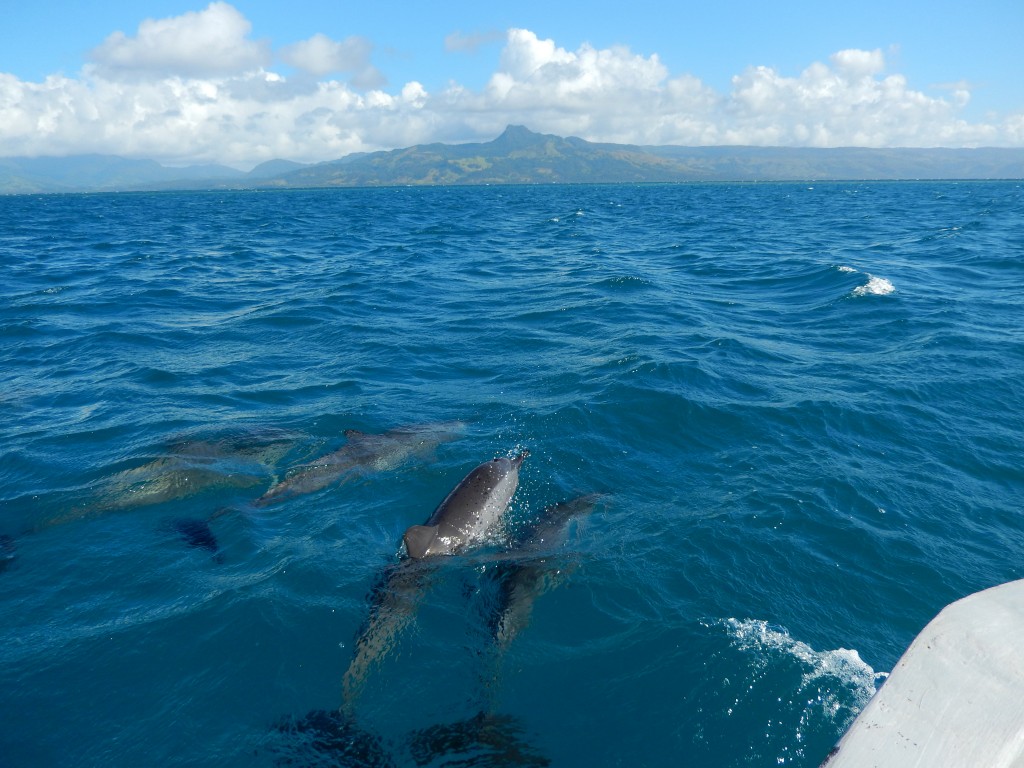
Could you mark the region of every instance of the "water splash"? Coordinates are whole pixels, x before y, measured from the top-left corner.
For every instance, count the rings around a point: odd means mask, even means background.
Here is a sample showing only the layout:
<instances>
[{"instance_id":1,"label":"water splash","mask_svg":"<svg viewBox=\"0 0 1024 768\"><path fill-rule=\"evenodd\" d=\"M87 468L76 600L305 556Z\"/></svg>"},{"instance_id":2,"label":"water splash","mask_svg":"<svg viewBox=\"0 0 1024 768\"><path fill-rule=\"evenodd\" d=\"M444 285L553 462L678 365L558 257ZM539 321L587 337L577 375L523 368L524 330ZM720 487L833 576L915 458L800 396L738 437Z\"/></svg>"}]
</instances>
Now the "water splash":
<instances>
[{"instance_id":1,"label":"water splash","mask_svg":"<svg viewBox=\"0 0 1024 768\"><path fill-rule=\"evenodd\" d=\"M784 628L774 627L764 620L741 620L730 618L724 622L738 650L759 652L765 665L772 655L785 655L797 660L803 669L800 687L801 692L821 683L837 682L856 694L857 703L862 706L875 694L877 682L887 677L887 673L878 673L860 657L856 650L842 648L824 651L817 651L807 644L792 638Z\"/></svg>"},{"instance_id":2,"label":"water splash","mask_svg":"<svg viewBox=\"0 0 1024 768\"><path fill-rule=\"evenodd\" d=\"M776 710L765 723L764 745L774 752L776 764L796 763L802 764L817 747L811 738L831 730L840 734L876 692L877 686L888 674L877 672L861 658L856 650L843 648L820 651L792 637L786 629L761 620L729 618L721 622L735 649L749 657L747 695L757 698L756 690L769 680L772 688L781 695L776 698ZM731 717L736 709L747 704L742 695L734 701L727 714Z\"/></svg>"},{"instance_id":3,"label":"water splash","mask_svg":"<svg viewBox=\"0 0 1024 768\"><path fill-rule=\"evenodd\" d=\"M893 293L895 289L894 285L887 279L875 276L869 274L869 280L867 284L860 286L853 291L853 296L876 295L887 295Z\"/></svg>"},{"instance_id":4,"label":"water splash","mask_svg":"<svg viewBox=\"0 0 1024 768\"><path fill-rule=\"evenodd\" d=\"M862 273L867 275L868 281L866 284L859 286L852 291L852 296L879 295L887 295L895 292L895 287L890 280L867 273ZM850 274L857 274L861 271L851 266L841 265L835 268L840 272Z\"/></svg>"}]
</instances>

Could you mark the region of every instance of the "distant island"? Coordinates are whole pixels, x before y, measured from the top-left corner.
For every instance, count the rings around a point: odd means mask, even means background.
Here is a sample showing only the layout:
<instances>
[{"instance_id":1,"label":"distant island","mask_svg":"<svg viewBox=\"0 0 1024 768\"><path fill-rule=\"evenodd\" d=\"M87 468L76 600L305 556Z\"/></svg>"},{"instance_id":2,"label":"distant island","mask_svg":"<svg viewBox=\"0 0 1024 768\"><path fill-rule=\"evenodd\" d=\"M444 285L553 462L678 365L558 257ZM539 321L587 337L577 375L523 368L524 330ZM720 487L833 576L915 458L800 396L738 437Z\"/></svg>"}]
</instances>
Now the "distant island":
<instances>
[{"instance_id":1,"label":"distant island","mask_svg":"<svg viewBox=\"0 0 1024 768\"><path fill-rule=\"evenodd\" d=\"M268 161L247 173L216 164L173 169L155 162L103 155L33 158L0 158L0 194L221 189L356 187L422 185L479 185L565 183L659 183L717 181L938 180L1024 179L1024 148L804 148L732 146L695 147L608 144L536 133L522 126L511 126L491 142L458 144L429 144L394 150L353 154L334 161L305 165L283 160Z\"/></svg>"}]
</instances>

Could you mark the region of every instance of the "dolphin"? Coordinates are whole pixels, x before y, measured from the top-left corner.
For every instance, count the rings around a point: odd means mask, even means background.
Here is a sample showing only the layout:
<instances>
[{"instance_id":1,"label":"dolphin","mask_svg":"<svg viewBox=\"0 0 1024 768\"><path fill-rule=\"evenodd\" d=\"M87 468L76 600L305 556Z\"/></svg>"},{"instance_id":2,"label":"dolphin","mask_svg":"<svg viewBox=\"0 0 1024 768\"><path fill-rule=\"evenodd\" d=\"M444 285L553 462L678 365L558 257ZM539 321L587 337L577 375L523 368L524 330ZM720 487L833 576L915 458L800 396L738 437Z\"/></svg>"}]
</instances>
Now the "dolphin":
<instances>
[{"instance_id":1,"label":"dolphin","mask_svg":"<svg viewBox=\"0 0 1024 768\"><path fill-rule=\"evenodd\" d=\"M499 652L492 661L497 665L512 639L526 626L536 599L562 582L573 568L558 556L565 544L572 522L590 513L601 498L601 494L591 493L548 506L533 520L516 534L494 569L487 568L497 581L498 593L495 608L489 614L489 625ZM493 668L490 677L484 677L480 711L472 717L452 723L434 725L413 733L408 740L416 765L477 765L506 764L530 768L548 766L552 762L529 743L523 725L516 717L495 713L498 682L497 668Z\"/></svg>"},{"instance_id":2,"label":"dolphin","mask_svg":"<svg viewBox=\"0 0 1024 768\"><path fill-rule=\"evenodd\" d=\"M345 475L354 476L357 472L382 471L394 468L413 456L426 456L439 444L457 439L465 426L459 421L398 428L379 435L367 434L354 430L346 430L348 441L345 446L314 461L301 465L285 480L277 483L253 503L257 508L294 496L315 491L327 486ZM209 524L229 510L221 509L205 519L195 518L179 518L171 521L171 527L190 546L210 551L218 563L224 562L218 542ZM188 447L191 454L203 455L209 450L204 443Z\"/></svg>"},{"instance_id":3,"label":"dolphin","mask_svg":"<svg viewBox=\"0 0 1024 768\"><path fill-rule=\"evenodd\" d=\"M282 480L276 483L254 502L255 507L267 506L299 495L315 492L338 482L346 482L366 472L376 472L394 469L412 459L429 457L438 445L458 439L466 427L460 422L445 422L396 428L381 434L368 434L355 430L346 430L347 443L339 449L294 469Z\"/></svg>"},{"instance_id":4,"label":"dolphin","mask_svg":"<svg viewBox=\"0 0 1024 768\"><path fill-rule=\"evenodd\" d=\"M356 700L362 691L370 672L376 664L394 649L401 634L415 617L420 599L433 582L434 563L404 558L382 570L369 594L370 611L357 636L354 655L343 677L342 685L343 699L341 711L349 716L353 714Z\"/></svg>"},{"instance_id":5,"label":"dolphin","mask_svg":"<svg viewBox=\"0 0 1024 768\"><path fill-rule=\"evenodd\" d=\"M440 504L425 524L410 527L402 537L409 557L417 560L432 556L454 554L485 537L505 512L518 485L519 469L530 451L524 450L513 458L500 457L479 465L456 486Z\"/></svg>"},{"instance_id":6,"label":"dolphin","mask_svg":"<svg viewBox=\"0 0 1024 768\"><path fill-rule=\"evenodd\" d=\"M539 597L560 585L574 569L571 565L552 563L552 559L565 544L571 522L589 514L601 498L601 494L591 493L546 507L537 518L513 539L511 558L500 562L494 572L499 588L497 606L491 615L490 627L498 647L503 651L527 624L532 613L534 603Z\"/></svg>"},{"instance_id":7,"label":"dolphin","mask_svg":"<svg viewBox=\"0 0 1024 768\"><path fill-rule=\"evenodd\" d=\"M425 524L409 528L403 537L407 555L384 570L371 592L371 609L367 621L357 636L355 654L343 678L343 710L350 713L372 667L393 648L399 635L414 617L419 600L429 587L437 558L462 552L485 540L504 514L518 485L519 469L529 452L525 450L512 458L500 457L479 465L460 481L435 510Z\"/></svg>"},{"instance_id":8,"label":"dolphin","mask_svg":"<svg viewBox=\"0 0 1024 768\"><path fill-rule=\"evenodd\" d=\"M100 481L91 501L70 506L56 516L41 520L22 532L26 534L38 533L54 527L107 514L178 501L205 493L230 489L245 489L265 483L273 471L272 466L294 449L304 437L298 433L275 429L261 429L210 440L180 440L143 464L111 474Z\"/></svg>"},{"instance_id":9,"label":"dolphin","mask_svg":"<svg viewBox=\"0 0 1024 768\"><path fill-rule=\"evenodd\" d=\"M304 438L301 434L277 429L265 429L212 440L184 440L172 445L166 454L140 466L117 473L109 479L103 491L102 505L109 509L121 509L159 504L184 498L209 490L223 488L246 488L265 482L277 464Z\"/></svg>"}]
</instances>

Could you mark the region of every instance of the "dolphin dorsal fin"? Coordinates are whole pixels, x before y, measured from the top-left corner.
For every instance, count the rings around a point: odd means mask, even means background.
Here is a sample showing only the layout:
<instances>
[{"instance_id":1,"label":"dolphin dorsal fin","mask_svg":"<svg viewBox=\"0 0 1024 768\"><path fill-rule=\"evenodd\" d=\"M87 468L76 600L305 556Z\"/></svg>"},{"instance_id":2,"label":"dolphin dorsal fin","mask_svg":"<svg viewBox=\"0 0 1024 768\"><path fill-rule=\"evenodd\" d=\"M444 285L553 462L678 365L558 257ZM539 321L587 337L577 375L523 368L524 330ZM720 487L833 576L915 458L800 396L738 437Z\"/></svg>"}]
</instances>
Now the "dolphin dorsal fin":
<instances>
[{"instance_id":1,"label":"dolphin dorsal fin","mask_svg":"<svg viewBox=\"0 0 1024 768\"><path fill-rule=\"evenodd\" d=\"M430 546L436 536L438 530L437 526L433 526L416 525L408 528L403 537L404 542L409 556L415 559L419 559L426 556Z\"/></svg>"}]
</instances>

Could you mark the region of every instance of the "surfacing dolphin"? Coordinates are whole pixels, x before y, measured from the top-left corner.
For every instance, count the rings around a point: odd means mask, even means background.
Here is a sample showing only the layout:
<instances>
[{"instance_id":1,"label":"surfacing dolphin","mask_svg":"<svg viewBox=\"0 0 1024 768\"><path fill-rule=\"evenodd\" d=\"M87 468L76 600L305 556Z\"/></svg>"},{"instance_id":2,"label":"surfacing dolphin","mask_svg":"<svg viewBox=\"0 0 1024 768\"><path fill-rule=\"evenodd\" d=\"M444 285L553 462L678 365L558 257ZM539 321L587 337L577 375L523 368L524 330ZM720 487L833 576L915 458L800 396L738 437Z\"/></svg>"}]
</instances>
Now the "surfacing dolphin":
<instances>
[{"instance_id":1,"label":"surfacing dolphin","mask_svg":"<svg viewBox=\"0 0 1024 768\"><path fill-rule=\"evenodd\" d=\"M518 485L519 469L529 452L525 450L512 458L502 457L483 463L471 471L444 499L424 525L410 527L403 536L408 556L386 569L371 592L371 607L368 619L357 638L355 654L343 678L343 710L350 713L371 669L394 646L401 631L412 621L420 598L429 585L433 570L431 561L438 557L460 553L486 540L505 513Z\"/></svg>"},{"instance_id":2,"label":"surfacing dolphin","mask_svg":"<svg viewBox=\"0 0 1024 768\"><path fill-rule=\"evenodd\" d=\"M438 555L455 554L469 545L478 542L488 533L505 512L518 485L519 469L530 451L524 450L513 458L501 457L481 464L462 480L441 503L425 524L410 527L403 536L406 549L410 557L417 559Z\"/></svg>"},{"instance_id":3,"label":"surfacing dolphin","mask_svg":"<svg viewBox=\"0 0 1024 768\"><path fill-rule=\"evenodd\" d=\"M444 422L395 428L382 434L368 434L355 430L346 430L347 443L339 449L291 470L284 479L276 483L253 503L256 507L262 507L304 494L315 492L336 483L343 483L369 472L377 472L395 469L410 460L429 458L438 445L458 439L466 430L462 422Z\"/></svg>"}]
</instances>

